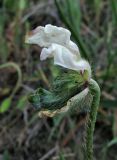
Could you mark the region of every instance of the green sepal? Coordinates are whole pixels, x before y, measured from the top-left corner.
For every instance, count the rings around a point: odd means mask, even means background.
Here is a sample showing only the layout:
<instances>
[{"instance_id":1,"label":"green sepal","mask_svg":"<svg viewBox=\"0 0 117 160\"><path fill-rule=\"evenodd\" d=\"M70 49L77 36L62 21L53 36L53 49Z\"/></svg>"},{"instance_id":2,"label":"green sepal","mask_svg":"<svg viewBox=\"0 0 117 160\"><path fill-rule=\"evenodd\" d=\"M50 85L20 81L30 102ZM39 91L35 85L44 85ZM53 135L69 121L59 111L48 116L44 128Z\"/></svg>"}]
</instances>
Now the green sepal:
<instances>
[{"instance_id":1,"label":"green sepal","mask_svg":"<svg viewBox=\"0 0 117 160\"><path fill-rule=\"evenodd\" d=\"M75 71L67 71L69 72L65 73L62 74L54 80L50 91L48 91L42 88L37 89L34 93L31 93L28 97L29 102L36 108L40 109L38 110L44 109L53 110L51 111L62 108L67 102L70 98L81 92L84 88L85 84L88 80L87 71L84 71L84 73L82 73Z\"/></svg>"}]
</instances>

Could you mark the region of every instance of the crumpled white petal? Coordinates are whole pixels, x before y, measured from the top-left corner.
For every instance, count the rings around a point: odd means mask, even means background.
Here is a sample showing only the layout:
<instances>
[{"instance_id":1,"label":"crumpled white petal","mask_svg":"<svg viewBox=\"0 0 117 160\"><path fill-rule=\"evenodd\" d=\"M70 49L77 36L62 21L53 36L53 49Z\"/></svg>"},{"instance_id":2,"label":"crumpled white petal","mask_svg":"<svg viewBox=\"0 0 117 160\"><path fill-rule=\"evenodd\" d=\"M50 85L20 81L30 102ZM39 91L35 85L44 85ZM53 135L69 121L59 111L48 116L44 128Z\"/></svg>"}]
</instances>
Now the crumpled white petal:
<instances>
[{"instance_id":1,"label":"crumpled white petal","mask_svg":"<svg viewBox=\"0 0 117 160\"><path fill-rule=\"evenodd\" d=\"M36 44L40 46L41 47L48 47L54 43L59 44L63 46L64 46L70 50L75 54L80 55L79 50L76 44L70 40L71 33L70 32L70 31L64 28L60 27L57 27L49 24L44 27L40 26L38 27L34 30L28 34L26 35L25 42L31 44Z\"/></svg>"},{"instance_id":2,"label":"crumpled white petal","mask_svg":"<svg viewBox=\"0 0 117 160\"><path fill-rule=\"evenodd\" d=\"M54 57L54 64L57 65L70 69L75 70L79 70L77 71L82 70L80 71L88 70L89 74L90 77L91 75L91 69L89 63L87 61L80 58L80 59L66 48L63 46L57 44L53 44L47 49L48 48L43 48L40 56L40 60L44 60L51 57Z\"/></svg>"},{"instance_id":3,"label":"crumpled white petal","mask_svg":"<svg viewBox=\"0 0 117 160\"><path fill-rule=\"evenodd\" d=\"M35 44L39 45L40 47L44 47L42 50L40 57L41 60L44 60L48 58L53 57L54 59L54 64L59 65L66 68L79 71L79 70L83 71L88 69L89 77L91 77L91 68L88 62L87 61L82 59L80 55L79 50L76 44L70 40L71 33L70 32L70 31L61 27L57 27L49 24L44 27L39 26L34 30L31 33L31 34L26 35L26 43Z\"/></svg>"},{"instance_id":4,"label":"crumpled white petal","mask_svg":"<svg viewBox=\"0 0 117 160\"><path fill-rule=\"evenodd\" d=\"M70 30L65 29L61 27L59 27L53 26L49 24L44 27L40 26L36 28L36 29L32 31L32 34L28 35L27 34L26 43L36 44L42 47L48 47L53 43L62 44L60 45L65 45L69 43L71 34L69 31Z\"/></svg>"}]
</instances>

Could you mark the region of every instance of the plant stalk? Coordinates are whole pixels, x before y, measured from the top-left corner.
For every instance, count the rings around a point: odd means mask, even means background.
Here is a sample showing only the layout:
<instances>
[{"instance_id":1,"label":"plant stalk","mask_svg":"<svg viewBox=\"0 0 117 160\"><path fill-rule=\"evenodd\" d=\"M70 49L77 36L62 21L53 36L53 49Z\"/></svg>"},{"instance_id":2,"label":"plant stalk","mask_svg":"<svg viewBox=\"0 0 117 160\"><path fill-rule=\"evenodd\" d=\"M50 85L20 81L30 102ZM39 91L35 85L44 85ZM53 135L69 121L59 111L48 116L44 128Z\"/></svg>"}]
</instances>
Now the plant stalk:
<instances>
[{"instance_id":1,"label":"plant stalk","mask_svg":"<svg viewBox=\"0 0 117 160\"><path fill-rule=\"evenodd\" d=\"M18 75L18 79L14 88L10 96L11 97L15 96L14 95L17 91L21 84L22 80L22 73L19 67L16 63L12 62L6 62L8 63L2 64L0 65L0 69L7 68L8 67L12 67L16 70Z\"/></svg>"},{"instance_id":2,"label":"plant stalk","mask_svg":"<svg viewBox=\"0 0 117 160\"><path fill-rule=\"evenodd\" d=\"M100 100L100 88L96 81L92 79L91 79L89 83L89 89L93 97L92 103L91 105L91 109L89 115L87 124L86 137L86 155L85 160L93 160L93 137L95 126L96 119L97 115L98 108Z\"/></svg>"}]
</instances>

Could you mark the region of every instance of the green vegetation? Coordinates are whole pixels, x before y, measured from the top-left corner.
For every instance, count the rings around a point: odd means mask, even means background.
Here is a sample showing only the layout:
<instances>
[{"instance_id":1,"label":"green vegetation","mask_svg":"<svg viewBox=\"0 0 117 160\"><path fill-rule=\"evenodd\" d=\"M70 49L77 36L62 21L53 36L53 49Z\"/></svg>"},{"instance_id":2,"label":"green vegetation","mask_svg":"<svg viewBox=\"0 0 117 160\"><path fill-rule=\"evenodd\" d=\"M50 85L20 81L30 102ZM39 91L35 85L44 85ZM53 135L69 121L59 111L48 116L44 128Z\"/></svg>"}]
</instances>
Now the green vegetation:
<instances>
[{"instance_id":1,"label":"green vegetation","mask_svg":"<svg viewBox=\"0 0 117 160\"><path fill-rule=\"evenodd\" d=\"M98 113L94 138L94 155L96 159L111 160L116 160L117 158L116 152L117 140L117 75L117 12L117 0L111 0L55 0L44 1L42 0L18 0L20 1L12 0L2 0L0 3L0 78L0 158L6 160L17 159L15 160L26 159L60 159L70 160L83 159L84 142L83 137L84 137L83 132L87 117L86 118L87 106L85 111L63 116L64 115L57 116L53 118L41 119L38 116L38 110L34 109L27 101L27 96L36 88L42 87L47 90L51 89L51 84L54 78L66 71L64 71L57 67L52 65L51 60L44 62L39 62L39 57L41 49L35 45L29 46L24 44L25 33L39 25L51 24L59 26L64 26L71 31L73 41L78 44L81 53L83 57L90 61L92 68L94 77L100 86L101 88L101 101Z\"/></svg>"}]
</instances>

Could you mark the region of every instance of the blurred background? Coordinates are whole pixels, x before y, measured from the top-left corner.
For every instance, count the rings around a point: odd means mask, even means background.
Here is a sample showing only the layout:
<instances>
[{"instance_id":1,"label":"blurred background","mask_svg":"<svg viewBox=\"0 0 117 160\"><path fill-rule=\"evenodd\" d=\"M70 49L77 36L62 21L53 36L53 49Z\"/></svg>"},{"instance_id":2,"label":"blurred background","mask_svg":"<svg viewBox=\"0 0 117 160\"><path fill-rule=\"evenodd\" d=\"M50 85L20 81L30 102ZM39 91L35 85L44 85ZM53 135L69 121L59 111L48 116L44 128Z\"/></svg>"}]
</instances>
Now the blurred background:
<instances>
[{"instance_id":1,"label":"blurred background","mask_svg":"<svg viewBox=\"0 0 117 160\"><path fill-rule=\"evenodd\" d=\"M84 160L82 155L83 151L86 117L86 113L78 113L71 116L67 115L63 117L62 115L52 118L46 118L40 119L38 116L38 110L35 110L27 101L27 95L35 89L41 86L47 89L51 88L51 81L61 72L57 66L53 66L53 62L49 60L41 62L39 60L41 49L39 46L33 45L26 45L24 42L26 32L33 29L38 26L43 26L47 24L51 24L68 28L72 34L72 40L79 46L82 57L88 60L92 66L93 78L98 81L101 88L101 100L96 125L94 137L94 144L95 160L117 160L117 81L117 0L35 0L0 0L0 160Z\"/></svg>"}]
</instances>

